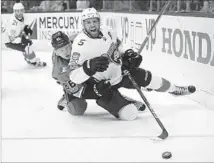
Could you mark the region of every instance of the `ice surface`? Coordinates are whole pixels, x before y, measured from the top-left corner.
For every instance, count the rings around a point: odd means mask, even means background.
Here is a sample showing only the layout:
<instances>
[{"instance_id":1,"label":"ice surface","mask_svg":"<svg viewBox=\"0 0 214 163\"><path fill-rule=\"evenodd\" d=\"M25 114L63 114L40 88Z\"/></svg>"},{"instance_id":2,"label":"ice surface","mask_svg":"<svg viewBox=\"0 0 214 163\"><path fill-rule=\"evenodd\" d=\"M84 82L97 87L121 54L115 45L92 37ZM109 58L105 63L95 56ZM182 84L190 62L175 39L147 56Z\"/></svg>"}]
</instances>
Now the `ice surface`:
<instances>
[{"instance_id":1,"label":"ice surface","mask_svg":"<svg viewBox=\"0 0 214 163\"><path fill-rule=\"evenodd\" d=\"M35 69L27 65L23 59L22 54L14 51L3 51L2 54L2 162L32 162L47 161L51 162L80 161L91 162L100 161L142 161L152 161L165 162L161 156L163 152L168 151L172 152L172 158L168 161L188 161L195 162L214 161L214 111L205 108L185 97L174 97L168 94L149 92L144 92L162 122L165 126L169 133L169 138L160 142L154 142L150 138L158 135L162 132L148 109L144 112L140 113L138 119L132 122L118 121L104 110L96 105L95 101L88 101L88 107L84 116L78 117L71 116L67 111L60 111L55 107L62 94L62 88L51 78L51 53L45 52L38 52L37 55L43 60L49 62L46 68ZM131 90L121 89L121 92L141 101L140 97L135 90Z\"/></svg>"}]
</instances>

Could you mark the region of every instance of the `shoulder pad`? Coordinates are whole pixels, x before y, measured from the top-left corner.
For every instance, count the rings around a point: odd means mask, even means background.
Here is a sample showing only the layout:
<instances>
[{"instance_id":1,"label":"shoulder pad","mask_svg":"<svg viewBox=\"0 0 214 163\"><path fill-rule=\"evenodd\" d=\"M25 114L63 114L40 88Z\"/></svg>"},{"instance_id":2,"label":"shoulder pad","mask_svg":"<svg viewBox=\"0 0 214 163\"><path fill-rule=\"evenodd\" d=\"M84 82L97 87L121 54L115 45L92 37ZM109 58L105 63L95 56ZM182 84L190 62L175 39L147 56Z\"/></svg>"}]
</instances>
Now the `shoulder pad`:
<instances>
[{"instance_id":1,"label":"shoulder pad","mask_svg":"<svg viewBox=\"0 0 214 163\"><path fill-rule=\"evenodd\" d=\"M70 43L71 41L73 44L74 39L77 37L78 33L73 33L73 34L69 36Z\"/></svg>"}]
</instances>

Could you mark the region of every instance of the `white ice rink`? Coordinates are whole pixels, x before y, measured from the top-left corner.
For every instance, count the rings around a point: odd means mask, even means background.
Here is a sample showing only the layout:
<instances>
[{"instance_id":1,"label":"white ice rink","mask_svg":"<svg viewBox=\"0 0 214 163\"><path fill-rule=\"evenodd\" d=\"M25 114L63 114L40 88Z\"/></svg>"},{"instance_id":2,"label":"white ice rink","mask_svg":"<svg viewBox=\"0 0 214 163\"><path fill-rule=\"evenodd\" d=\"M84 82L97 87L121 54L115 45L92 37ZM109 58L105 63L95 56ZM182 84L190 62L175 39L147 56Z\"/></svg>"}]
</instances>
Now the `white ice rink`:
<instances>
[{"instance_id":1,"label":"white ice rink","mask_svg":"<svg viewBox=\"0 0 214 163\"><path fill-rule=\"evenodd\" d=\"M48 67L41 69L30 68L23 59L22 54L14 51L2 51L2 162L71 162L75 161L90 162L103 161L108 162L112 161L129 162L157 161L158 162L186 161L195 162L214 162L214 111L203 107L185 97L173 97L168 94L161 93L147 92L145 94L159 117L165 126L169 133L169 137L165 140L160 142L153 142L150 138L156 136L162 132L156 122L148 110L140 114L137 120L130 122L118 121L104 110L96 105L95 101L88 101L88 108L83 117L76 117L72 116L66 111L60 111L55 107L62 94L61 87L51 78L51 53L45 52L38 52L37 55L43 60L48 62ZM121 92L139 100L141 100L135 90L129 90L121 89ZM161 159L162 153L166 151L172 152L172 158L168 160Z\"/></svg>"}]
</instances>

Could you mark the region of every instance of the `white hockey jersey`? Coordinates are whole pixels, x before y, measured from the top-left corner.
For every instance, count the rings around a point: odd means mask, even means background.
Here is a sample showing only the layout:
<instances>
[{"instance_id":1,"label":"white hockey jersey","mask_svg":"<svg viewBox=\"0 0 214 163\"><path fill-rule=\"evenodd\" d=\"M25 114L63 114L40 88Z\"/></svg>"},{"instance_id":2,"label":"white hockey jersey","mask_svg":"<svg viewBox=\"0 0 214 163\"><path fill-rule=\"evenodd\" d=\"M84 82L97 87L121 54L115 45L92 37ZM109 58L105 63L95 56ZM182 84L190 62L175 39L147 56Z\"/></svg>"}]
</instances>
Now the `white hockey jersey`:
<instances>
[{"instance_id":1,"label":"white hockey jersey","mask_svg":"<svg viewBox=\"0 0 214 163\"><path fill-rule=\"evenodd\" d=\"M21 41L21 37L25 24L25 18L22 20L21 21L16 18L14 14L12 14L10 20L9 18L5 25L5 29L6 29L3 34L3 42L6 43L12 42L13 43L20 43ZM11 40L11 38L16 38L13 40Z\"/></svg>"},{"instance_id":2,"label":"white hockey jersey","mask_svg":"<svg viewBox=\"0 0 214 163\"><path fill-rule=\"evenodd\" d=\"M70 74L70 79L74 82L80 84L89 79L90 77L84 71L82 66L84 62L84 61L97 57L111 53L117 53L119 57L120 54L126 52L124 51L130 48L126 48L121 44L118 45L116 32L115 32L109 28L104 26L105 27L101 27L101 32L104 36L101 38L97 38L95 39L88 36L83 32L82 32L76 37L72 46L72 54L71 59L69 64L76 68ZM95 78L100 81L101 80L105 79L110 81L111 85L115 85L119 83L120 82L122 78L121 65L116 64L112 62L111 61L107 70L103 72L97 72L92 76Z\"/></svg>"}]
</instances>

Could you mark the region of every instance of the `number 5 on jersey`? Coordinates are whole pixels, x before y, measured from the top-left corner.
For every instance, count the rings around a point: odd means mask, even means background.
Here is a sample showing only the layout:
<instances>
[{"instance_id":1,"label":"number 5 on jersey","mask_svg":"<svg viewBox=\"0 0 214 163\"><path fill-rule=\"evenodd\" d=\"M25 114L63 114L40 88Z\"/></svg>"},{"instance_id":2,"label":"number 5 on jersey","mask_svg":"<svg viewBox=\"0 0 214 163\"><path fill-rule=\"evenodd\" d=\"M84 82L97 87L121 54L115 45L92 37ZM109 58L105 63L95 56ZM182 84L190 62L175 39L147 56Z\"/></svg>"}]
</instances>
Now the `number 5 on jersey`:
<instances>
[{"instance_id":1,"label":"number 5 on jersey","mask_svg":"<svg viewBox=\"0 0 214 163\"><path fill-rule=\"evenodd\" d=\"M79 43L77 44L81 46L82 46L86 40L82 39L81 39Z\"/></svg>"}]
</instances>

